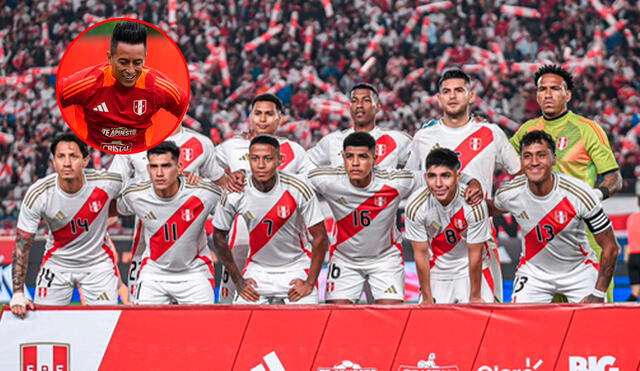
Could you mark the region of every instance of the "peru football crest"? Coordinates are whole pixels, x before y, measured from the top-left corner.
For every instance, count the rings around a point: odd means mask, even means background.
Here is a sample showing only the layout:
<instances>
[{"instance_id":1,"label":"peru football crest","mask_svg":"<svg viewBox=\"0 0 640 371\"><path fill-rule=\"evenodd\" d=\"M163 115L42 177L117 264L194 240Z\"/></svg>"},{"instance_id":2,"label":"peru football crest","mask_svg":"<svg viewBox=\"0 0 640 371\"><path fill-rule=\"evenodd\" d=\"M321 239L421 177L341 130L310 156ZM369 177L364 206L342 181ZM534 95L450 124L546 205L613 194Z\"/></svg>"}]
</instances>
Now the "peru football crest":
<instances>
[{"instance_id":1,"label":"peru football crest","mask_svg":"<svg viewBox=\"0 0 640 371\"><path fill-rule=\"evenodd\" d=\"M382 196L378 196L374 198L374 205L378 207L384 207L384 206L386 203L386 197Z\"/></svg>"},{"instance_id":2,"label":"peru football crest","mask_svg":"<svg viewBox=\"0 0 640 371\"><path fill-rule=\"evenodd\" d=\"M386 144L376 144L375 153L377 157L383 156L386 152Z\"/></svg>"},{"instance_id":3,"label":"peru football crest","mask_svg":"<svg viewBox=\"0 0 640 371\"><path fill-rule=\"evenodd\" d=\"M480 138L472 137L471 139L470 137L469 145L471 150L476 151L480 150L482 143L482 139Z\"/></svg>"},{"instance_id":4,"label":"peru football crest","mask_svg":"<svg viewBox=\"0 0 640 371\"><path fill-rule=\"evenodd\" d=\"M133 112L138 115L142 115L146 112L147 106L147 102L146 98L141 100L134 100L133 103Z\"/></svg>"},{"instance_id":5,"label":"peru football crest","mask_svg":"<svg viewBox=\"0 0 640 371\"><path fill-rule=\"evenodd\" d=\"M277 214L279 218L285 219L290 215L290 211L288 207L285 205L279 205L277 208Z\"/></svg>"},{"instance_id":6,"label":"peru football crest","mask_svg":"<svg viewBox=\"0 0 640 371\"><path fill-rule=\"evenodd\" d=\"M70 344L62 343L38 342L40 343L32 343L20 344L20 361L21 363L20 370L69 370L70 364Z\"/></svg>"},{"instance_id":7,"label":"peru football crest","mask_svg":"<svg viewBox=\"0 0 640 371\"><path fill-rule=\"evenodd\" d=\"M89 210L94 213L98 213L102 208L102 203L99 201L92 201L89 205Z\"/></svg>"},{"instance_id":8,"label":"peru football crest","mask_svg":"<svg viewBox=\"0 0 640 371\"><path fill-rule=\"evenodd\" d=\"M567 212L565 211L560 210L555 212L555 220L560 224L564 224L566 223L568 219Z\"/></svg>"},{"instance_id":9,"label":"peru football crest","mask_svg":"<svg viewBox=\"0 0 640 371\"><path fill-rule=\"evenodd\" d=\"M191 222L189 221L193 220L194 214L192 210L190 209L185 209L181 211L181 215L182 219L186 222Z\"/></svg>"},{"instance_id":10,"label":"peru football crest","mask_svg":"<svg viewBox=\"0 0 640 371\"><path fill-rule=\"evenodd\" d=\"M466 229L466 223L464 220L457 218L456 217L453 221L454 226L459 230L463 230Z\"/></svg>"},{"instance_id":11,"label":"peru football crest","mask_svg":"<svg viewBox=\"0 0 640 371\"><path fill-rule=\"evenodd\" d=\"M567 148L568 144L568 138L566 137L558 137L557 140L557 149L559 150L563 150Z\"/></svg>"},{"instance_id":12,"label":"peru football crest","mask_svg":"<svg viewBox=\"0 0 640 371\"><path fill-rule=\"evenodd\" d=\"M185 161L189 162L193 160L193 154L194 152L192 148L182 148L181 153L182 151L182 157Z\"/></svg>"}]
</instances>

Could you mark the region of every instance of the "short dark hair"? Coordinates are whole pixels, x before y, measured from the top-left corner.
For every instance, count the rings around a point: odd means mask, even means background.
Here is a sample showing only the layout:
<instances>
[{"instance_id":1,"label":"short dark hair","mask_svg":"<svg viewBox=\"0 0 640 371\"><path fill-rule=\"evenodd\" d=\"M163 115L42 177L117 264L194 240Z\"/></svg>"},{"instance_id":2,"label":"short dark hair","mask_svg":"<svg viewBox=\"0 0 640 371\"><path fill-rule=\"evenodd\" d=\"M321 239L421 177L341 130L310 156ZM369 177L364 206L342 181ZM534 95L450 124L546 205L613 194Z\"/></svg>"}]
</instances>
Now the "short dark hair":
<instances>
[{"instance_id":1,"label":"short dark hair","mask_svg":"<svg viewBox=\"0 0 640 371\"><path fill-rule=\"evenodd\" d=\"M151 148L147 150L147 158L153 155L159 155L169 153L171 154L173 160L178 161L180 156L180 149L174 141L164 141L156 146Z\"/></svg>"},{"instance_id":2,"label":"short dark hair","mask_svg":"<svg viewBox=\"0 0 640 371\"><path fill-rule=\"evenodd\" d=\"M133 21L121 21L116 24L113 30L110 45L110 51L113 55L116 51L118 41L129 44L144 44L145 50L147 46L147 30L145 25L141 23Z\"/></svg>"},{"instance_id":3,"label":"short dark hair","mask_svg":"<svg viewBox=\"0 0 640 371\"><path fill-rule=\"evenodd\" d=\"M536 87L538 86L538 83L541 77L546 74L554 74L559 76L563 79L567 86L567 89L572 92L574 91L574 86L573 77L570 72L569 72L561 66L553 64L555 65L545 65L540 68L536 71L534 75L534 79Z\"/></svg>"},{"instance_id":4,"label":"short dark hair","mask_svg":"<svg viewBox=\"0 0 640 371\"><path fill-rule=\"evenodd\" d=\"M443 73L438 81L438 88L439 90L444 82L445 81L451 79L463 79L467 85L470 85L471 80L470 79L469 75L462 70L457 68L453 68L448 70Z\"/></svg>"},{"instance_id":5,"label":"short dark hair","mask_svg":"<svg viewBox=\"0 0 640 371\"><path fill-rule=\"evenodd\" d=\"M262 134L255 137L251 140L249 148L257 144L264 144L273 146L278 154L280 150L280 145L278 139L270 135Z\"/></svg>"},{"instance_id":6,"label":"short dark hair","mask_svg":"<svg viewBox=\"0 0 640 371\"><path fill-rule=\"evenodd\" d=\"M283 103L280 98L279 98L275 95L269 93L265 93L257 96L252 99L250 105L250 111L252 111L254 107L255 104L262 101L271 102L275 104L276 109L280 114L284 113L284 107Z\"/></svg>"},{"instance_id":7,"label":"short dark hair","mask_svg":"<svg viewBox=\"0 0 640 371\"><path fill-rule=\"evenodd\" d=\"M541 130L535 130L528 133L521 139L520 144L520 152L521 154L524 147L535 143L539 143L543 144L546 143L552 154L555 154L555 141L551 135Z\"/></svg>"},{"instance_id":8,"label":"short dark hair","mask_svg":"<svg viewBox=\"0 0 640 371\"><path fill-rule=\"evenodd\" d=\"M58 143L63 142L75 142L78 146L82 154L83 158L86 158L89 154L87 144L74 134L72 133L65 133L56 136L53 140L50 147L51 154L54 156L57 148Z\"/></svg>"},{"instance_id":9,"label":"short dark hair","mask_svg":"<svg viewBox=\"0 0 640 371\"><path fill-rule=\"evenodd\" d=\"M365 132L353 132L346 137L343 142L343 151L349 146L362 147L367 147L371 151L375 153L376 142L374 138L369 134Z\"/></svg>"},{"instance_id":10,"label":"short dark hair","mask_svg":"<svg viewBox=\"0 0 640 371\"><path fill-rule=\"evenodd\" d=\"M456 153L451 150L447 148L437 148L430 151L426 158L425 163L425 169L427 170L433 166L444 166L452 170L457 171L461 168L461 164L458 157Z\"/></svg>"},{"instance_id":11,"label":"short dark hair","mask_svg":"<svg viewBox=\"0 0 640 371\"><path fill-rule=\"evenodd\" d=\"M350 99L356 89L364 89L369 90L373 92L374 99L376 100L376 104L380 102L379 95L377 88L371 84L367 83L359 83L355 85L350 89L349 93L349 97Z\"/></svg>"}]
</instances>

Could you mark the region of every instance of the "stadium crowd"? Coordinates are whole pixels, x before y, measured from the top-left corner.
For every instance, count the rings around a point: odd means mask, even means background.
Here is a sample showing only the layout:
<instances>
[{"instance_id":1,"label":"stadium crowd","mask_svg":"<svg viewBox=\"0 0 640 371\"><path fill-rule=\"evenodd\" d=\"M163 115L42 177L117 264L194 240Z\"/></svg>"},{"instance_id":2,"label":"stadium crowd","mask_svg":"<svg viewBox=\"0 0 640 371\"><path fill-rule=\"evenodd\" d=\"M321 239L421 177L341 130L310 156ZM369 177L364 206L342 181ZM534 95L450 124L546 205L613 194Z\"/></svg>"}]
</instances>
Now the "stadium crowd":
<instances>
[{"instance_id":1,"label":"stadium crowd","mask_svg":"<svg viewBox=\"0 0 640 371\"><path fill-rule=\"evenodd\" d=\"M462 66L472 73L477 96L476 113L501 124L510 136L522 122L539 114L530 64L561 63L571 68L578 83L570 108L578 114L595 119L608 133L623 174L631 182L639 175L638 140L640 113L640 5L639 1L602 1L618 10L612 13L617 21L626 21L626 27L619 32L613 31L589 1L454 1L452 8L422 15L417 22L411 21L423 1L331 1L331 13L320 2L288 1L275 2L246 0L217 3L203 1L177 2L176 21L170 25L167 1L114 0L100 1L4 1L0 14L0 187L2 230L9 231L15 223L20 200L29 185L49 172L48 147L54 134L68 130L60 115L55 98L55 76L51 68L57 66L71 40L90 25L103 19L121 16L135 17L161 27L175 39L189 64L192 76L189 118L185 124L199 130L217 143L246 129L249 99L257 94L275 89L287 108L287 120L282 133L308 147L333 130L351 125L343 96L357 82L367 81L379 87L383 108L378 124L414 133L424 123L441 115L434 99L438 77L446 66ZM517 17L501 12L502 3L539 9L540 18ZM284 28L253 51L246 51L245 44L268 31L270 23ZM220 46L225 47L231 80L225 85L219 60L209 55ZM90 167L105 167L111 160L111 156L95 152ZM312 49L305 49L305 36L310 29L313 33ZM378 46L370 45L382 28L384 32ZM298 28L291 29L293 13L298 15ZM421 38L423 27L429 27L425 38ZM368 53L376 59L362 58Z\"/></svg>"}]
</instances>

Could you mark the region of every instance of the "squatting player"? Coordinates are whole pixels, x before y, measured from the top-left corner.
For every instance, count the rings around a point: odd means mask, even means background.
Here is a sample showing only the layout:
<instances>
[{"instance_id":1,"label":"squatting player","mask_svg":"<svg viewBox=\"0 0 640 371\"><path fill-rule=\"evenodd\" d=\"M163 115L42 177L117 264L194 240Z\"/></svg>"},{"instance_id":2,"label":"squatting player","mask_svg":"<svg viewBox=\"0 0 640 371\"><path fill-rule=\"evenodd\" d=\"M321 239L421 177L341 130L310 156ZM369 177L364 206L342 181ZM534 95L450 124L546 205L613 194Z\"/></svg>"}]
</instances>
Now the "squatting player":
<instances>
[{"instance_id":1,"label":"squatting player","mask_svg":"<svg viewBox=\"0 0 640 371\"><path fill-rule=\"evenodd\" d=\"M279 98L272 94L265 93L254 97L251 102L249 115L250 131L234 137L227 140L217 147L216 153L218 162L223 169L233 172L243 171L250 172L249 149L251 140L259 135L266 135L275 136L278 128L285 118L283 104ZM282 137L277 137L280 147L280 163L278 170L294 174L304 174L316 167L310 161L305 150L298 143ZM246 260L249 244L247 228L243 219L238 217L234 222L229 233L229 246L233 253L238 267L242 269ZM232 303L235 292L235 287L228 274L223 271L220 287L219 302L224 303Z\"/></svg>"},{"instance_id":2,"label":"squatting player","mask_svg":"<svg viewBox=\"0 0 640 371\"><path fill-rule=\"evenodd\" d=\"M279 140L267 135L259 135L252 139L249 150L251 174L242 193L226 193L214 217L214 240L218 253L237 289L236 303L251 304L284 303L318 304L318 295L316 284L326 253L328 242L324 222L315 194L301 178L278 170L280 163ZM241 216L248 225L250 248L249 257L242 275L236 264L227 243L227 235L237 214ZM308 239L308 233L313 238L312 244Z\"/></svg>"},{"instance_id":3,"label":"squatting player","mask_svg":"<svg viewBox=\"0 0 640 371\"><path fill-rule=\"evenodd\" d=\"M571 74L560 66L552 65L544 65L534 75L534 80L537 88L536 99L543 116L525 122L510 140L515 149L520 150L520 142L526 133L536 130L542 130L550 134L556 144L557 161L553 171L569 175L583 181L593 188L599 199L603 200L622 189L622 177L606 134L596 122L577 115L568 109L568 105L573 96L574 88L573 78ZM590 245L600 260L601 250L591 231L587 231L587 236ZM613 286L613 281L608 292L608 299L612 302ZM601 177L602 181L598 182Z\"/></svg>"},{"instance_id":4,"label":"squatting player","mask_svg":"<svg viewBox=\"0 0 640 371\"><path fill-rule=\"evenodd\" d=\"M489 283L491 275L488 269L489 260L486 242L491 238L491 229L488 216L487 206L484 201L476 206L471 206L466 203L463 196L464 192L459 182L461 164L455 152L445 148L437 148L430 152L425 162L427 186L419 189L410 196L406 209L406 228L405 237L411 241L421 287L422 303L428 304L439 303L494 302L493 290Z\"/></svg>"},{"instance_id":5,"label":"squatting player","mask_svg":"<svg viewBox=\"0 0 640 371\"><path fill-rule=\"evenodd\" d=\"M147 33L145 24L131 21L121 21L115 27L112 34L110 49L107 53L107 62L77 72L62 80L58 87L58 97L62 107L75 106L76 120L87 124L87 140L99 148L113 153L142 151L151 143L153 116L162 108L174 115L177 120L181 119L187 108L187 97L185 92L160 72L144 65L147 53Z\"/></svg>"},{"instance_id":6,"label":"squatting player","mask_svg":"<svg viewBox=\"0 0 640 371\"><path fill-rule=\"evenodd\" d=\"M458 154L461 165L460 171L478 179L481 183L487 198L491 198L493 190L493 175L497 163L511 174L516 174L520 169L520 162L516 152L509 142L506 135L499 126L470 115L470 104L475 100L475 95L471 88L469 75L458 69L452 69L444 72L439 81L439 92L438 97L444 116L438 120L433 120L423 126L414 136L411 146L411 152L405 168L413 170L424 170L426 156L432 149L442 147L450 149ZM489 243L491 276L489 281L498 300L502 301L502 277L497 249L497 237L493 236Z\"/></svg>"},{"instance_id":7,"label":"squatting player","mask_svg":"<svg viewBox=\"0 0 640 371\"><path fill-rule=\"evenodd\" d=\"M619 248L609 219L602 209L598 195L589 185L573 177L552 171L556 163L556 145L552 137L544 131L536 130L526 134L520 139L521 164L524 174L503 185L497 192L493 201L487 201L493 212L509 212L515 217L522 230L522 251L514 283L513 302L526 303L549 303L555 294L564 294L570 302L603 302L615 268L615 263ZM600 264L591 248L585 232L587 227L602 248Z\"/></svg>"},{"instance_id":8,"label":"squatting player","mask_svg":"<svg viewBox=\"0 0 640 371\"><path fill-rule=\"evenodd\" d=\"M138 277L138 286L135 291L137 304L168 304L174 301L180 304L214 304L214 281L213 270L204 227L207 217L213 213L222 195L222 189L208 181L204 181L194 184L188 184L185 178L179 176L182 167L179 162L180 150L172 141L166 141L147 151L149 176L151 180L130 185L123 192L116 205L117 211L120 215L136 215L141 221L142 233L146 248L143 252Z\"/></svg>"},{"instance_id":9,"label":"squatting player","mask_svg":"<svg viewBox=\"0 0 640 371\"><path fill-rule=\"evenodd\" d=\"M84 170L89 160L89 153L86 144L73 134L63 134L56 137L51 144L52 164L55 172L37 181L28 189L22 203L17 226L16 247L13 254L13 296L10 303L12 313L24 318L27 308L34 309L33 304L24 297L24 288L29 252L42 218L50 229L40 270L36 280L35 304L56 305L68 305L75 286L81 286L88 305L117 305L118 278L113 254L106 242L106 232L109 204L122 190L122 177L118 174L102 171Z\"/></svg>"}]
</instances>

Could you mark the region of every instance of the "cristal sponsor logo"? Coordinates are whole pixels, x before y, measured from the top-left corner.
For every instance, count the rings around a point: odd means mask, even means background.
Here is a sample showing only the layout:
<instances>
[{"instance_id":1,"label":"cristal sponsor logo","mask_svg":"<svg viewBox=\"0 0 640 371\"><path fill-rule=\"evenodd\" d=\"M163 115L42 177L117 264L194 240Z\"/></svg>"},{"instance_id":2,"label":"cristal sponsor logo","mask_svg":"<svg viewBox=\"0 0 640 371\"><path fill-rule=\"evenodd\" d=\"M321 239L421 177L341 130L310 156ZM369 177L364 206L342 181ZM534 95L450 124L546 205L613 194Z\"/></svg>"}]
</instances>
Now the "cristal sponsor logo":
<instances>
[{"instance_id":1,"label":"cristal sponsor logo","mask_svg":"<svg viewBox=\"0 0 640 371\"><path fill-rule=\"evenodd\" d=\"M331 367L320 367L316 370L319 371L357 371L377 371L377 368L368 367L364 367L357 363L349 360L345 360Z\"/></svg>"},{"instance_id":2,"label":"cristal sponsor logo","mask_svg":"<svg viewBox=\"0 0 640 371\"><path fill-rule=\"evenodd\" d=\"M435 360L436 358L436 354L431 352L426 360L420 360L416 366L411 366L401 365L397 371L459 371L458 367L454 365L450 366L441 366L437 365Z\"/></svg>"},{"instance_id":3,"label":"cristal sponsor logo","mask_svg":"<svg viewBox=\"0 0 640 371\"><path fill-rule=\"evenodd\" d=\"M537 370L544 362L540 359L534 362L532 362L530 358L525 358L525 366L518 366L510 368L497 365L489 366L491 365L484 365L478 368L477 371L533 371Z\"/></svg>"},{"instance_id":4,"label":"cristal sponsor logo","mask_svg":"<svg viewBox=\"0 0 640 371\"><path fill-rule=\"evenodd\" d=\"M70 364L70 345L65 343L40 342L38 343L30 343L20 344L20 370L29 371L68 371Z\"/></svg>"},{"instance_id":5,"label":"cristal sponsor logo","mask_svg":"<svg viewBox=\"0 0 640 371\"><path fill-rule=\"evenodd\" d=\"M126 152L131 151L132 147L132 143L121 143L113 142L111 143L101 143L101 148L112 152Z\"/></svg>"},{"instance_id":6,"label":"cristal sponsor logo","mask_svg":"<svg viewBox=\"0 0 640 371\"><path fill-rule=\"evenodd\" d=\"M615 365L616 358L612 356L609 355L601 357L591 356L586 357L576 356L570 356L568 362L569 360L569 371L620 371L619 367L611 367Z\"/></svg>"},{"instance_id":7,"label":"cristal sponsor logo","mask_svg":"<svg viewBox=\"0 0 640 371\"><path fill-rule=\"evenodd\" d=\"M104 136L109 137L127 137L135 135L137 133L137 129L123 127L120 127L116 128L102 128L101 131Z\"/></svg>"}]
</instances>

